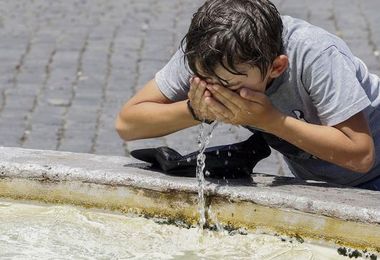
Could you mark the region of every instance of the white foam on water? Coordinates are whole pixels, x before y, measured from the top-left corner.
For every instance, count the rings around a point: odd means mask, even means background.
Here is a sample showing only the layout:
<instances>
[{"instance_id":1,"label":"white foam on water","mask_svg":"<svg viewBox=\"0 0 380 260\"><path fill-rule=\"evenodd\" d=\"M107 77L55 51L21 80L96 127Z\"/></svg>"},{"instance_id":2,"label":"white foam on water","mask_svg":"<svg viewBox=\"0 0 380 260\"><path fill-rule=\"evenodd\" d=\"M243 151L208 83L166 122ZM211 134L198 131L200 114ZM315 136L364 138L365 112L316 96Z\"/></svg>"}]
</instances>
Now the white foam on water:
<instances>
[{"instance_id":1,"label":"white foam on water","mask_svg":"<svg viewBox=\"0 0 380 260\"><path fill-rule=\"evenodd\" d=\"M293 241L293 243L281 241L279 237L249 233L245 235L236 234L232 236L225 232L216 232L205 230L201 233L195 228L183 228L172 225L161 225L149 219L105 212L97 210L90 210L72 206L38 205L13 202L0 201L0 259L145 259L261 259L285 259L348 259L339 255L335 249Z\"/></svg>"}]
</instances>

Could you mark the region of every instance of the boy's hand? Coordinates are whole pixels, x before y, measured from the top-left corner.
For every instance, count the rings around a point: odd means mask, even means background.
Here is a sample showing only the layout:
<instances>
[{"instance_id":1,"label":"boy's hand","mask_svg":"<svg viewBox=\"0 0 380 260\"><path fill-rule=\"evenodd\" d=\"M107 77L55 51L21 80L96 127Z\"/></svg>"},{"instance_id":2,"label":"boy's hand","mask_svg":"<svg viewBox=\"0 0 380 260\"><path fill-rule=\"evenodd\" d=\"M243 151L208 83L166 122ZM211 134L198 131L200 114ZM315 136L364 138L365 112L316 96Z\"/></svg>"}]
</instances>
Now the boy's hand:
<instances>
[{"instance_id":1,"label":"boy's hand","mask_svg":"<svg viewBox=\"0 0 380 260\"><path fill-rule=\"evenodd\" d=\"M199 78L195 77L190 79L190 90L188 94L188 98L189 98L191 105L196 115L199 119L205 120L212 120L212 121L216 119L216 116L209 109L206 103L205 104L205 99L212 96L210 92L207 89L207 83Z\"/></svg>"},{"instance_id":2,"label":"boy's hand","mask_svg":"<svg viewBox=\"0 0 380 260\"><path fill-rule=\"evenodd\" d=\"M275 127L276 123L283 118L283 114L274 107L268 97L263 93L244 88L236 93L220 85L208 85L207 88L211 93L213 97L206 97L205 100L209 108L216 116L216 120L235 125L243 125L254 126L269 132Z\"/></svg>"}]
</instances>

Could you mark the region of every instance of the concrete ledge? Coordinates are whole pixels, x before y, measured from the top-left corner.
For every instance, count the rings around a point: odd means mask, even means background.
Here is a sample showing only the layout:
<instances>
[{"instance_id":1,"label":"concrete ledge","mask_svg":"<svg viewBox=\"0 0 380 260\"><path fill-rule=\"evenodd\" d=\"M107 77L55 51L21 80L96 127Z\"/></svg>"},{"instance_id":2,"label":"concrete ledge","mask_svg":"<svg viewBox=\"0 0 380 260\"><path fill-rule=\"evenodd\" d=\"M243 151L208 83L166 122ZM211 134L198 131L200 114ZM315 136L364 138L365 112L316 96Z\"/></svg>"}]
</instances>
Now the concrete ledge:
<instances>
[{"instance_id":1,"label":"concrete ledge","mask_svg":"<svg viewBox=\"0 0 380 260\"><path fill-rule=\"evenodd\" d=\"M68 203L90 207L96 207L127 212L141 213L150 216L168 217L174 220L180 219L192 225L198 221L197 203L197 184L196 179L173 177L143 169L146 165L134 159L123 157L99 156L97 155L0 147L0 197L16 199L36 200L57 203ZM256 175L250 180L236 180L232 182L209 180L206 186L206 203L221 224L237 228L244 227L254 230L300 236L306 238L330 241L359 249L380 250L380 192L376 192L342 187L336 187L323 183L313 183L300 182L290 178L261 175ZM213 217L209 216L209 223L213 223Z\"/></svg>"}]
</instances>

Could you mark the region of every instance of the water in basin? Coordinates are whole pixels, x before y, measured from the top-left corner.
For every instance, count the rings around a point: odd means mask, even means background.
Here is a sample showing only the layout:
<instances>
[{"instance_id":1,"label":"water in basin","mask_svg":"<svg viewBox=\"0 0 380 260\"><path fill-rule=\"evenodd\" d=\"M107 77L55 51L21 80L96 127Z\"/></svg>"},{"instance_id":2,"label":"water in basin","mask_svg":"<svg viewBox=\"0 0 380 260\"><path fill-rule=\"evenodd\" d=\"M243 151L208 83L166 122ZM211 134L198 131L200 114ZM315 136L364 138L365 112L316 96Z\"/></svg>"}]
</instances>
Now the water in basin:
<instances>
[{"instance_id":1,"label":"water in basin","mask_svg":"<svg viewBox=\"0 0 380 260\"><path fill-rule=\"evenodd\" d=\"M297 241L282 241L281 237L249 233L245 235L239 234L232 235L227 232L217 232L195 228L178 227L174 225L160 224L155 220L71 206L34 204L27 202L0 200L0 259L7 259L166 259L238 259L348 259L338 254L336 248L330 248L315 244L301 243Z\"/></svg>"}]
</instances>

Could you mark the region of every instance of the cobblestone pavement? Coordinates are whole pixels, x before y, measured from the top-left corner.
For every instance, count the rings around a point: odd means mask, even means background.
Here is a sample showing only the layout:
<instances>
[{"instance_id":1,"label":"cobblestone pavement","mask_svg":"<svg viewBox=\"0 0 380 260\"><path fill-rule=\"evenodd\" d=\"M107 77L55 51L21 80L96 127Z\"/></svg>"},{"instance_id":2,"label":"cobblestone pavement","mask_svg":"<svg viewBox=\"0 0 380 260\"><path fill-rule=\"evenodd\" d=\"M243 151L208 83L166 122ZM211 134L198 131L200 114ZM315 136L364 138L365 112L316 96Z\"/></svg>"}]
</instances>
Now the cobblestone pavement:
<instances>
[{"instance_id":1,"label":"cobblestone pavement","mask_svg":"<svg viewBox=\"0 0 380 260\"><path fill-rule=\"evenodd\" d=\"M164 65L179 45L180 41L187 29L192 14L203 1L195 0L70 0L61 1L41 0L24 0L12 1L0 0L0 145L20 147L115 155L127 155L132 149L150 146L168 145L183 153L193 151L197 148L196 139L198 128L188 129L163 138L143 140L126 143L121 142L114 129L115 116L122 105L128 99ZM356 55L363 59L371 71L380 75L380 61L379 57L380 43L380 0L326 0L322 1L298 0L277 0L275 2L282 13L305 19L343 37ZM216 128L211 144L223 144L245 139L249 134L245 129L227 126ZM260 164L257 171L286 175L290 173L278 154L274 153Z\"/></svg>"}]
</instances>

